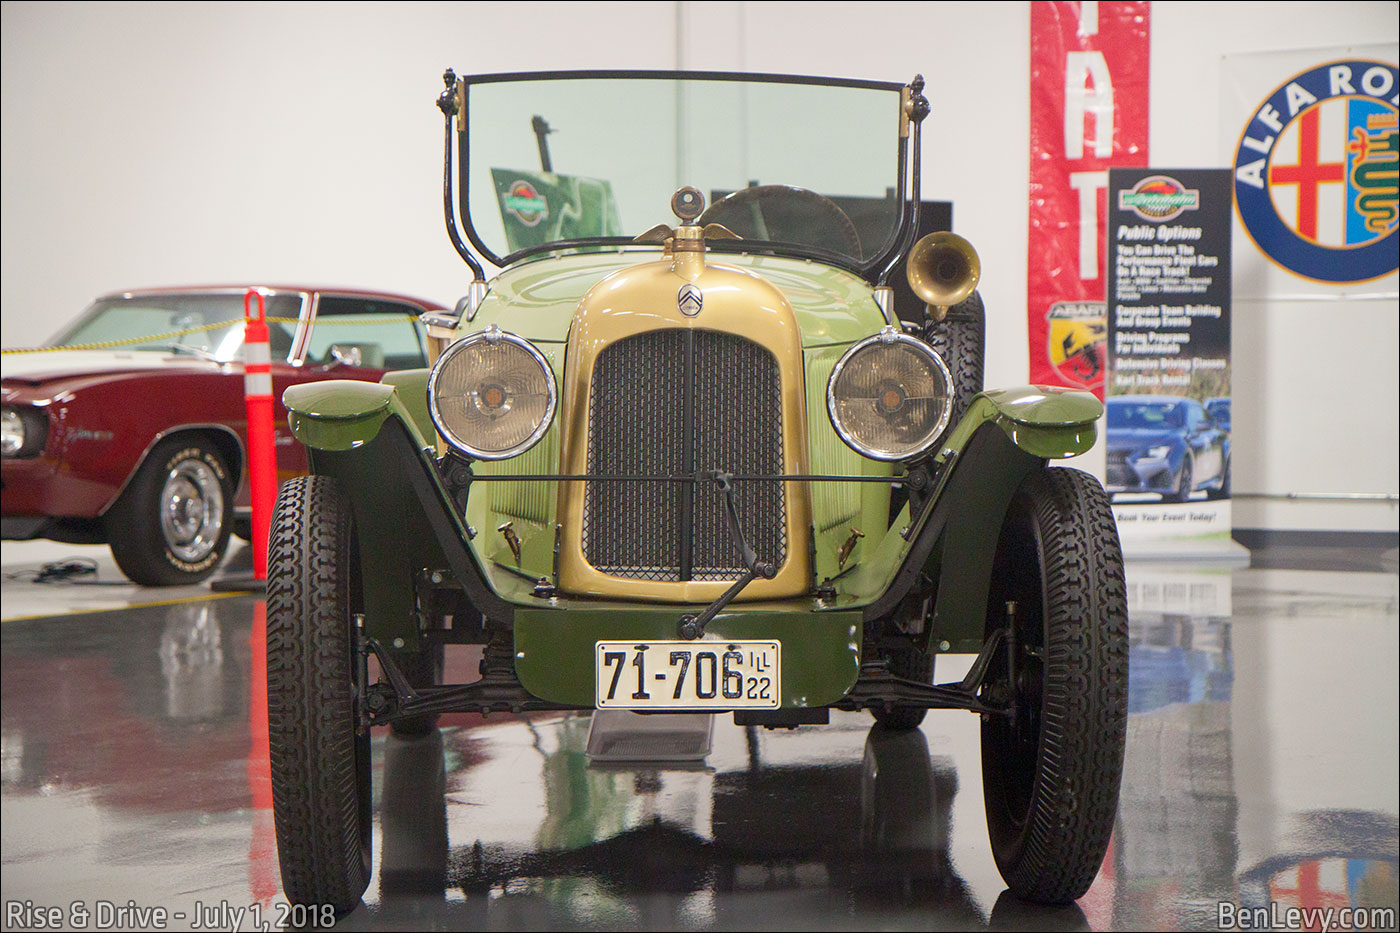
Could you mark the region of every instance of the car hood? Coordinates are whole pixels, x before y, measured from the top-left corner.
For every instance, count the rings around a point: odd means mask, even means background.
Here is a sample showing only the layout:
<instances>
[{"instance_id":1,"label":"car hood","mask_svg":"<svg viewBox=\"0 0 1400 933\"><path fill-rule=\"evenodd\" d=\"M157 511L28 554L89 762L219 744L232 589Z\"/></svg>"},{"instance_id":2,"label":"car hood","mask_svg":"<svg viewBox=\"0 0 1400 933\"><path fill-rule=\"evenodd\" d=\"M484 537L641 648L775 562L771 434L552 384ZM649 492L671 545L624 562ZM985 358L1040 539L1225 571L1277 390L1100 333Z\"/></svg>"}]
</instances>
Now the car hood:
<instances>
[{"instance_id":1,"label":"car hood","mask_svg":"<svg viewBox=\"0 0 1400 933\"><path fill-rule=\"evenodd\" d=\"M573 316L586 292L611 273L661 258L660 250L631 250L621 253L584 253L524 261L503 271L491 282L490 290L473 322L463 324L462 333L479 331L494 322L503 330L534 341L565 342ZM793 308L805 348L849 343L873 334L884 322L869 285L854 274L816 262L779 257L708 252L706 264L727 266L763 277L781 291Z\"/></svg>"},{"instance_id":2,"label":"car hood","mask_svg":"<svg viewBox=\"0 0 1400 933\"><path fill-rule=\"evenodd\" d=\"M153 351L91 350L68 350L56 349L37 352L5 353L0 371L5 380L36 384L64 378L120 374L154 370L219 371L220 364L192 357Z\"/></svg>"},{"instance_id":3,"label":"car hood","mask_svg":"<svg viewBox=\"0 0 1400 933\"><path fill-rule=\"evenodd\" d=\"M1149 447L1172 443L1181 440L1183 433L1179 430L1166 430L1155 428L1110 428L1107 432L1107 448L1111 451L1131 451Z\"/></svg>"}]
</instances>

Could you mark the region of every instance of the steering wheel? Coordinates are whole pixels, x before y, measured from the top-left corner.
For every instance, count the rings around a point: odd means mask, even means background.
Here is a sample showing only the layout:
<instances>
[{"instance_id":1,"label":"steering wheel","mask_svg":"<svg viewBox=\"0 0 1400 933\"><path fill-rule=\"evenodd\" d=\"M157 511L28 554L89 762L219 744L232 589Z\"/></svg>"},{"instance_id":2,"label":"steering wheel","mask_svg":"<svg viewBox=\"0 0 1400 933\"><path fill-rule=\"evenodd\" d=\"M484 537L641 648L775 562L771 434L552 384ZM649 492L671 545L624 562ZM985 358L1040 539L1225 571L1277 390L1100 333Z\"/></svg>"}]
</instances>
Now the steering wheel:
<instances>
[{"instance_id":1,"label":"steering wheel","mask_svg":"<svg viewBox=\"0 0 1400 933\"><path fill-rule=\"evenodd\" d=\"M739 189L711 205L696 221L700 225L718 222L745 239L780 241L817 247L857 258L862 258L862 246L858 231L849 217L835 202L812 190L789 185L763 185Z\"/></svg>"}]
</instances>

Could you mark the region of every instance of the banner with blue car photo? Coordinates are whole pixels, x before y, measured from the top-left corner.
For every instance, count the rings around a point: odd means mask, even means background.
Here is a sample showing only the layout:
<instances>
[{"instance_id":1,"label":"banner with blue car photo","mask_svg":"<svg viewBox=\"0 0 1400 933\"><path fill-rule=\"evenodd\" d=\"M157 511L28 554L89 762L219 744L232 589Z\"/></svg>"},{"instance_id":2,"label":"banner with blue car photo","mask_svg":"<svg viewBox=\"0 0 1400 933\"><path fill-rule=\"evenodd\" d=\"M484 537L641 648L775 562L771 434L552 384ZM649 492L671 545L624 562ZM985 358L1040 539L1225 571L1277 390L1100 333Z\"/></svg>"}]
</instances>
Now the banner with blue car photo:
<instances>
[{"instance_id":1,"label":"banner with blue car photo","mask_svg":"<svg viewBox=\"0 0 1400 933\"><path fill-rule=\"evenodd\" d=\"M1231 182L1229 170L1109 169L1107 241L1108 347L1106 484L1124 538L1229 536L1231 526L1229 506L1232 443L1230 409L1231 269Z\"/></svg>"}]
</instances>

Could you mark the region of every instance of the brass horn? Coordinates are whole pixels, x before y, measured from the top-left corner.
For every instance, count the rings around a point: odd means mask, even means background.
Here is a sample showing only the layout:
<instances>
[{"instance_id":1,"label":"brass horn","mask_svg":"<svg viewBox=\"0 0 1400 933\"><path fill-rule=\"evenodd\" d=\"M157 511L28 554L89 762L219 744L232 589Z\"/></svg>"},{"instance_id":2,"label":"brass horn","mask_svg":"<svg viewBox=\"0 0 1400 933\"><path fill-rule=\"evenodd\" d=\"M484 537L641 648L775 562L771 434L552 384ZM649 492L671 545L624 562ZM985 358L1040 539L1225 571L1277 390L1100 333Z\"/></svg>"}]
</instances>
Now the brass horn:
<instances>
[{"instance_id":1,"label":"brass horn","mask_svg":"<svg viewBox=\"0 0 1400 933\"><path fill-rule=\"evenodd\" d=\"M980 278L981 266L976 249L964 238L949 231L938 231L924 236L912 247L906 266L908 281L914 293L926 303L930 314L935 321L942 320L949 307L962 301L973 292Z\"/></svg>"}]
</instances>

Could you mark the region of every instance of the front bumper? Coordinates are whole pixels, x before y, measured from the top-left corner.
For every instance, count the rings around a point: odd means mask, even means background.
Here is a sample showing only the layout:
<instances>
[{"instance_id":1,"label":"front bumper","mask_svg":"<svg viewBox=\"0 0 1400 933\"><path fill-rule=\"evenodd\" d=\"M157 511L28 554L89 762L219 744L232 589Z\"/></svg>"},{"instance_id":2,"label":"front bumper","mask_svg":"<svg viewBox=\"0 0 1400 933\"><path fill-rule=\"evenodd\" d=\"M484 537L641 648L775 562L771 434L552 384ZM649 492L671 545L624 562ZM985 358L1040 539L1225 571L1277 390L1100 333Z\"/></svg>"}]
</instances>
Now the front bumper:
<instances>
[{"instance_id":1,"label":"front bumper","mask_svg":"<svg viewBox=\"0 0 1400 933\"><path fill-rule=\"evenodd\" d=\"M592 708L595 702L594 647L598 640L633 640L639 643L677 639L676 626L681 607L618 605L608 608L581 608L576 605L564 613L554 609L517 609L514 627L515 670L520 682L530 694L561 705ZM796 604L770 604L765 608L744 608L720 614L709 624L704 641L773 639L780 642L782 662L780 704L782 708L825 707L842 699L854 687L860 668L863 627L860 611L811 612Z\"/></svg>"},{"instance_id":2,"label":"front bumper","mask_svg":"<svg viewBox=\"0 0 1400 933\"><path fill-rule=\"evenodd\" d=\"M101 514L116 492L109 484L85 478L61 463L46 456L29 458L5 458L0 469L0 486L3 490L3 514L6 519L21 517L40 517L95 518Z\"/></svg>"},{"instance_id":3,"label":"front bumper","mask_svg":"<svg viewBox=\"0 0 1400 933\"><path fill-rule=\"evenodd\" d=\"M1144 457L1133 459L1132 452L1109 450L1107 459L1104 489L1110 493L1169 493L1175 491L1177 471L1169 457L1154 458Z\"/></svg>"}]
</instances>

